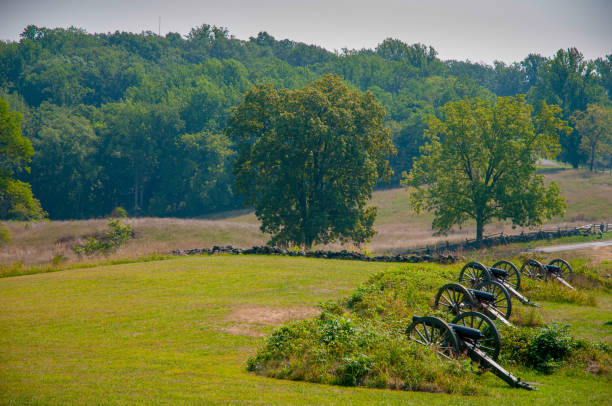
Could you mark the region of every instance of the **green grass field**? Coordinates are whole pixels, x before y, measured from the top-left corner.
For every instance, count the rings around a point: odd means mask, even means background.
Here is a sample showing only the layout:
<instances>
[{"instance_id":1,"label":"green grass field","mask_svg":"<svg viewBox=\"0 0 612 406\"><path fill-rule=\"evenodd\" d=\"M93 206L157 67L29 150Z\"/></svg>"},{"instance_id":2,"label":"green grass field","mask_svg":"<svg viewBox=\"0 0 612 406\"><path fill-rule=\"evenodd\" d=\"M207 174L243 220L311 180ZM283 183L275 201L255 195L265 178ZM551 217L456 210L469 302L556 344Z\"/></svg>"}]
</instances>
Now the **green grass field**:
<instances>
[{"instance_id":1,"label":"green grass field","mask_svg":"<svg viewBox=\"0 0 612 406\"><path fill-rule=\"evenodd\" d=\"M313 317L317 303L345 296L374 273L394 267L423 267L433 272L447 266L458 272L462 265L404 265L302 258L245 256L205 256L61 271L0 279L0 404L280 404L350 404L515 405L610 404L612 389L609 379L580 373L541 375L527 370L514 372L526 380L538 383L539 391L531 392L511 388L490 374L480 376L489 390L485 395L474 397L341 387L263 378L246 371L246 362L274 327L293 319ZM612 294L594 290L599 306L590 307L544 303L543 316L547 321L560 320L577 326L571 331L575 336L610 342L612 327L602 323L612 320Z\"/></svg>"}]
</instances>

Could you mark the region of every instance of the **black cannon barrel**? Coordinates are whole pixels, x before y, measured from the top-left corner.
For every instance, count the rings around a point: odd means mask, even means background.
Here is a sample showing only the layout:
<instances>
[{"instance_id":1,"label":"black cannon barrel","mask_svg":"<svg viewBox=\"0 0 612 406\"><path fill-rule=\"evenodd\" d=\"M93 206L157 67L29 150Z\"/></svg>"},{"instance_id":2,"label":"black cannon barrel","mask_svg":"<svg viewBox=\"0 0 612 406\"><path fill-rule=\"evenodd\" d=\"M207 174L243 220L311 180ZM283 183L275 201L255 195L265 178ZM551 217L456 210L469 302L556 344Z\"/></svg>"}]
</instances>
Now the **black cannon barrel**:
<instances>
[{"instance_id":1,"label":"black cannon barrel","mask_svg":"<svg viewBox=\"0 0 612 406\"><path fill-rule=\"evenodd\" d=\"M549 272L553 272L558 273L562 271L561 267L555 265L545 264L544 263L544 268Z\"/></svg>"},{"instance_id":2,"label":"black cannon barrel","mask_svg":"<svg viewBox=\"0 0 612 406\"><path fill-rule=\"evenodd\" d=\"M491 293L479 290L469 289L470 293L479 300L481 301L485 301L490 302L495 300L495 295Z\"/></svg>"},{"instance_id":3,"label":"black cannon barrel","mask_svg":"<svg viewBox=\"0 0 612 406\"><path fill-rule=\"evenodd\" d=\"M509 276L509 272L505 270L491 267L489 270L494 276L499 277L503 277L505 278Z\"/></svg>"},{"instance_id":4,"label":"black cannon barrel","mask_svg":"<svg viewBox=\"0 0 612 406\"><path fill-rule=\"evenodd\" d=\"M475 340L479 340L484 337L483 333L478 329L460 325L456 324L448 324L453 329L456 334L462 338L469 338Z\"/></svg>"}]
</instances>

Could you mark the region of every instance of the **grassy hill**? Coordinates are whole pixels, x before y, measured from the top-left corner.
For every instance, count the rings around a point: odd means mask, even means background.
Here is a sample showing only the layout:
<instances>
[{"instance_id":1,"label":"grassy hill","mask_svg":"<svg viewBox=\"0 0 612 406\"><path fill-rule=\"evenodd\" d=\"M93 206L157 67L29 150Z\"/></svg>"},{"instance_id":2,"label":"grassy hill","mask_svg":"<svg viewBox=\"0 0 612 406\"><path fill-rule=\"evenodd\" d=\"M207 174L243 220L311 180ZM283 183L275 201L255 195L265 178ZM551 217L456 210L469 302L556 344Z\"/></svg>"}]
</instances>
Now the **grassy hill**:
<instances>
[{"instance_id":1,"label":"grassy hill","mask_svg":"<svg viewBox=\"0 0 612 406\"><path fill-rule=\"evenodd\" d=\"M160 253L167 253L174 249L209 247L213 245L230 245L241 247L264 244L269 238L260 232L258 222L253 213L244 210L217 214L204 219L142 218L129 219L136 232L136 238L112 256L112 258L130 258ZM448 236L434 236L431 227L432 216L427 213L417 215L410 211L408 193L402 188L375 191L372 202L379 209L375 227L378 233L367 247L373 253L398 251L446 240L463 240L475 237L475 228L471 225L452 230ZM74 241L105 228L106 219L81 221L55 221L32 224L13 222L6 224L13 235L13 240L0 250L0 264L20 262L26 264L48 263L54 258L65 258L68 262L77 260L69 248ZM589 222L606 221L612 222L612 175L603 173L593 173L556 167L543 167L542 171L548 180L553 180L559 184L568 205L565 218L556 218L544 227L570 224L581 225ZM486 226L485 233L520 233L521 228L513 229L510 224L498 223ZM346 248L336 244L331 244L331 249Z\"/></svg>"},{"instance_id":2,"label":"grassy hill","mask_svg":"<svg viewBox=\"0 0 612 406\"><path fill-rule=\"evenodd\" d=\"M514 372L526 380L539 383L537 392L512 389L489 373L477 377L486 391L477 397L330 386L266 378L247 372L246 361L262 345L262 337L284 322L315 316L317 302L340 299L377 271L392 269L421 270L443 277L458 274L461 265L408 265L300 258L241 256L184 257L165 261L99 267L0 279L0 404L368 404L452 404L513 405L606 404L612 396L612 387L608 378L573 370L546 375L513 367ZM588 293L597 297L597 307L543 302L542 316L546 321L557 320L579 325L571 332L580 337L610 342L611 328L603 323L612 319L612 295L596 289Z\"/></svg>"}]
</instances>

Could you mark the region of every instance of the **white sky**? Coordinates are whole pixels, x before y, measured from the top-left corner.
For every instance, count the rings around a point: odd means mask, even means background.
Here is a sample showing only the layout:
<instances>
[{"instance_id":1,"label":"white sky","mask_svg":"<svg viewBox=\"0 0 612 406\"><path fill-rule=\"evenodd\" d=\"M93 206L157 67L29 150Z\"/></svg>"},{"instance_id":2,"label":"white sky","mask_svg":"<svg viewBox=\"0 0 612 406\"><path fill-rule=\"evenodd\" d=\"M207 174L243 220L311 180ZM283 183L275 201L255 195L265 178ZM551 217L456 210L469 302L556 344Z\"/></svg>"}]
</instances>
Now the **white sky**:
<instances>
[{"instance_id":1,"label":"white sky","mask_svg":"<svg viewBox=\"0 0 612 406\"><path fill-rule=\"evenodd\" d=\"M234 36L245 40L261 31L266 31L278 39L288 39L322 46L330 50L372 48L388 37L397 38L410 44L418 42L433 46L442 59L455 59L491 63L494 59L506 62L521 61L529 52L550 56L559 48L577 47L589 60L612 53L612 0L510 0L506 1L484 0L351 0L221 0L17 0L0 0L0 40L17 40L26 25L33 24L50 28L74 26L84 28L89 32L103 32L126 31L139 33L144 30L158 31L158 19L161 15L161 33L174 32L185 34L193 27L204 23L227 27Z\"/></svg>"}]
</instances>

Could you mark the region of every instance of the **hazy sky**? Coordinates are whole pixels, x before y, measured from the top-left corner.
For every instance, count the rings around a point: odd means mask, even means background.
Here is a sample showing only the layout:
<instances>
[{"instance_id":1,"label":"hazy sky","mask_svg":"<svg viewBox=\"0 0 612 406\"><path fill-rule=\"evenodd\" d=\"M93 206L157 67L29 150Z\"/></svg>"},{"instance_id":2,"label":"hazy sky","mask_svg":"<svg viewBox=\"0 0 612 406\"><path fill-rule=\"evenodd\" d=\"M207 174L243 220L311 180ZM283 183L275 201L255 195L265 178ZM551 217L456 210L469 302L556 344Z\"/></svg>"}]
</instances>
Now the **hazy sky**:
<instances>
[{"instance_id":1,"label":"hazy sky","mask_svg":"<svg viewBox=\"0 0 612 406\"><path fill-rule=\"evenodd\" d=\"M24 27L30 24L52 28L74 26L85 28L88 32L141 31L145 30L158 31L158 19L161 15L161 33L174 32L185 34L193 27L204 23L227 27L234 36L245 40L261 31L266 31L278 39L288 38L296 41L320 45L330 50L372 48L389 36L410 43L420 42L434 47L442 59L456 59L490 63L495 59L507 62L519 61L532 51L550 57L557 49L575 46L589 59L612 53L612 0L510 0L506 1L482 0L424 0L420 1L400 0L304 0L300 1L288 0L136 0L0 0L0 39L17 40Z\"/></svg>"}]
</instances>

